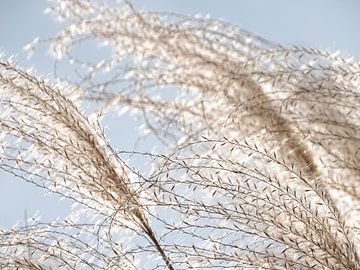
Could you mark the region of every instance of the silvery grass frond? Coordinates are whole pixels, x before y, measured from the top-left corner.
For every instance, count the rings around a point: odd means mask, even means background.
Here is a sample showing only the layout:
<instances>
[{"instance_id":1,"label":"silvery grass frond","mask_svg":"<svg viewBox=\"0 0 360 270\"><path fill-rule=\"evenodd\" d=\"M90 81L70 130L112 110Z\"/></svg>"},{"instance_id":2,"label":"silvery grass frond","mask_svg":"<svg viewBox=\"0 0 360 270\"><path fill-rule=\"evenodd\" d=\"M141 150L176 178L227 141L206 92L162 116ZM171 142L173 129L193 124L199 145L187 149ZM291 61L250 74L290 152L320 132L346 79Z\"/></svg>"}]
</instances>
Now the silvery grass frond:
<instances>
[{"instance_id":1,"label":"silvery grass frond","mask_svg":"<svg viewBox=\"0 0 360 270\"><path fill-rule=\"evenodd\" d=\"M12 174L47 190L61 195L83 205L92 214L103 220L101 225L111 224L111 228L133 230L133 234L145 235L155 244L157 240L146 219L143 208L139 202L139 194L132 190L134 188L125 171L125 165L111 148L100 129L95 123L91 123L79 110L67 96L70 92L66 93L60 86L53 86L15 67L7 62L0 62L0 107L1 111L0 116L1 146L0 165L2 169ZM48 231L38 228L34 228L34 239L30 238L29 242L35 253L44 252L39 258L46 256L52 256L50 251L37 248L37 244L46 246L47 240L36 239L47 232L56 240L56 231ZM16 265L26 264L24 260L16 261L10 258L8 267L17 269ZM5 243L0 246L5 249L1 254L7 254L12 244ZM84 269L73 266L61 265L65 269ZM157 251L162 252L161 256L166 260L166 256L158 245ZM33 261L28 261L28 266L41 268L43 266L32 266ZM8 232L9 235L20 236L14 232ZM22 255L16 247L14 253ZM65 257L59 255L61 260L67 261ZM104 269L99 266L92 269ZM80 217L79 222L85 217ZM72 245L74 242L68 239Z\"/></svg>"},{"instance_id":2,"label":"silvery grass frond","mask_svg":"<svg viewBox=\"0 0 360 270\"><path fill-rule=\"evenodd\" d=\"M15 175L34 182L47 189L67 195L72 198L76 198L84 203L93 202L95 208L123 209L124 213L130 215L141 211L135 193L131 191L130 182L124 170L124 165L108 144L100 130L84 116L69 98L56 87L51 86L43 81L36 78L5 62L0 62L1 112L0 120L1 136L1 167Z\"/></svg>"},{"instance_id":3,"label":"silvery grass frond","mask_svg":"<svg viewBox=\"0 0 360 270\"><path fill-rule=\"evenodd\" d=\"M158 219L166 225L162 230L162 237L170 242L172 233L180 234L181 243L175 241L170 244L171 249L167 252L172 259L176 258L186 264L186 268L197 266L203 269L208 267L238 269L356 269L360 268L358 233L348 222L349 216L345 216L334 207L320 184L324 179L320 177L314 181L313 176L304 175L293 167L291 161L282 159L278 151L269 151L255 144L227 139L204 139L191 145L192 151L187 151L187 146L168 156L162 158L162 165L150 178L157 188L154 202L155 208L167 209L167 211L158 210Z\"/></svg>"},{"instance_id":4,"label":"silvery grass frond","mask_svg":"<svg viewBox=\"0 0 360 270\"><path fill-rule=\"evenodd\" d=\"M134 264L134 259L129 252L124 252L121 243L115 243L109 240L109 236L98 232L101 230L100 226L94 226L91 224L73 224L68 222L58 223L54 223L48 224L43 224L39 223L22 228L22 227L4 231L0 229L0 238L1 242L0 251L0 268L5 270L22 269L52 270L61 269L137 269Z\"/></svg>"},{"instance_id":5,"label":"silvery grass frond","mask_svg":"<svg viewBox=\"0 0 360 270\"><path fill-rule=\"evenodd\" d=\"M287 48L254 35L236 26L212 19L168 13L136 11L130 2L122 1L116 6L106 2L90 1L59 1L50 11L68 21L68 25L57 36L51 39L53 52L59 59L68 58L79 76L78 80L72 83L85 89L84 98L103 102L104 110L115 107L122 108L127 107L132 111L140 112L143 117L145 127L167 145L190 142L199 139L202 135L209 136L235 138L239 140L250 139L266 148L279 150L282 157L291 160L294 166L315 179L322 174L330 198L332 193L342 193L340 207L347 207L352 199L360 203L359 148L354 146L359 139L358 130L359 107L360 65L352 60L342 58L337 54L310 48L294 47ZM110 49L108 58L93 62L73 54L72 50L92 39ZM359 217L358 208L351 208L355 216ZM87 8L81 9L82 4Z\"/></svg>"},{"instance_id":6,"label":"silvery grass frond","mask_svg":"<svg viewBox=\"0 0 360 270\"><path fill-rule=\"evenodd\" d=\"M142 159L153 166L150 172L137 171L127 166L111 148L98 128L93 126L59 90L7 64L2 64L1 75L3 102L2 127L4 131L3 168L21 177L79 201L104 216L104 222L90 225L86 228L90 241L97 235L107 241L96 239L90 265L96 269L106 268L117 254L126 267L153 269L360 269L360 233L359 122L359 63L328 52L310 48L284 47L256 36L238 27L213 19L169 13L138 11L127 1L121 1L115 5L111 1L57 0L49 11L68 24L50 42L56 59L56 74L61 77L62 58L69 60L78 79L66 80L69 85L82 89L81 99L98 101L104 114L109 108L127 109L143 116L143 125L167 147L162 153L130 151L131 160ZM82 58L76 54L77 49L91 40L100 43L105 49L104 58L99 61L88 55ZM32 234L41 238L25 239L32 250L61 230L66 240L66 225L47 234L38 225ZM113 251L112 244L126 238L127 233L139 236ZM75 233L81 226L81 219L69 227ZM83 237L75 237L76 247L82 247ZM64 269L82 269L87 267L82 263ZM55 244L57 253L63 246ZM69 255L69 263L77 259ZM137 176L130 181L129 173Z\"/></svg>"}]
</instances>

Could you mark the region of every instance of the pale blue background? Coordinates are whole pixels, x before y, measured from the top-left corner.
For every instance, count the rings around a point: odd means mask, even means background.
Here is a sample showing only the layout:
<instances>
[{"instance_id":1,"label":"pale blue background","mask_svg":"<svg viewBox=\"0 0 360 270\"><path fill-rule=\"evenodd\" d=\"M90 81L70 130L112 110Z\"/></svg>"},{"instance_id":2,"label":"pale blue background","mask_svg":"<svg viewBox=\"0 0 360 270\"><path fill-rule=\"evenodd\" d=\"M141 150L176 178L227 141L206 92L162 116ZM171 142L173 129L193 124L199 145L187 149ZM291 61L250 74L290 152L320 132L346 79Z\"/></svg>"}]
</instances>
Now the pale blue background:
<instances>
[{"instance_id":1,"label":"pale blue background","mask_svg":"<svg viewBox=\"0 0 360 270\"><path fill-rule=\"evenodd\" d=\"M360 56L360 0L300 0L296 1L286 0L195 0L138 0L134 2L136 8L154 10L173 11L188 14L210 14L212 18L220 18L226 21L239 25L256 34L285 45L295 44L302 45L309 45L320 48L332 50L340 49L348 56L355 56L358 60ZM0 0L0 49L9 56L15 54L19 63L26 67L35 66L38 72L45 75L52 72L52 63L50 57L36 56L27 62L22 51L22 47L36 36L45 37L49 36L59 28L43 11L47 6L47 2L43 0ZM0 173L0 226L8 227L18 221L24 223L24 210L26 209L29 216L39 211L44 220L50 220L56 217L65 215L69 210L68 204L60 201L52 196L44 197L43 191L3 173ZM109 135L117 148L131 148L134 126L122 127L118 125L112 130L110 125ZM42 49L39 54L46 54L46 49Z\"/></svg>"}]
</instances>

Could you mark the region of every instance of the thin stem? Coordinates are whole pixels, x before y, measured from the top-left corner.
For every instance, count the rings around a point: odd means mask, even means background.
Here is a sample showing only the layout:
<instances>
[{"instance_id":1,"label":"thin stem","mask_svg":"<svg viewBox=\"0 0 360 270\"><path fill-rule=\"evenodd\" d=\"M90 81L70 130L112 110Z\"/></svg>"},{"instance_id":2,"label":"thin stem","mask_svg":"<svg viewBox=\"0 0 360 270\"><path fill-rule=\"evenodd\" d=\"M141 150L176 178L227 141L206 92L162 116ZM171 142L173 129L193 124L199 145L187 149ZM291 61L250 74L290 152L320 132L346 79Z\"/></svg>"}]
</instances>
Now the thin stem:
<instances>
[{"instance_id":1,"label":"thin stem","mask_svg":"<svg viewBox=\"0 0 360 270\"><path fill-rule=\"evenodd\" d=\"M155 235L153 231L146 220L144 219L140 213L138 214L136 214L136 215L140 222L143 227L143 229L147 236L150 238L156 249L160 254L166 265L169 270L175 270L170 261L170 260L161 246Z\"/></svg>"}]
</instances>

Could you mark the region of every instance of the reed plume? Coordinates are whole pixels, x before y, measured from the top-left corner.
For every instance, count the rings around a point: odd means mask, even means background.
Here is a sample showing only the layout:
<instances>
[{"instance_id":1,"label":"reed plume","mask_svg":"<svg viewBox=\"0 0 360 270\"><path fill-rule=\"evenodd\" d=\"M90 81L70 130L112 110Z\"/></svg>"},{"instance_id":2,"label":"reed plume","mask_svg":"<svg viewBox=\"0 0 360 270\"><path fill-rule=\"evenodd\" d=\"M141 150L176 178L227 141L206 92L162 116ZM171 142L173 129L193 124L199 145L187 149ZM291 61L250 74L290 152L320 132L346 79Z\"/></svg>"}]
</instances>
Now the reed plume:
<instances>
[{"instance_id":1,"label":"reed plume","mask_svg":"<svg viewBox=\"0 0 360 270\"><path fill-rule=\"evenodd\" d=\"M337 54L312 48L286 47L266 40L240 28L214 19L160 12L137 11L128 0L115 5L110 2L57 0L48 11L68 24L55 37L38 41L48 43L57 59L55 73L61 85L52 85L22 71L12 64L2 62L0 71L2 115L0 119L3 144L1 158L3 169L46 189L72 199L82 205L77 218L46 224L35 222L28 228L19 228L0 232L5 244L0 253L5 269L29 268L46 269L203 269L360 269L359 251L360 193L358 133L360 63ZM160 147L146 151L114 151L104 136L100 123L88 119L74 103L97 102L99 111L105 115L110 109L121 110L126 109L135 114L149 141ZM82 57L75 52L89 42L99 42L105 52L100 61L89 55ZM68 77L62 74L62 67L71 68L76 76ZM26 244L33 256L26 258L24 249L18 249ZM139 162L152 165L150 170L143 169ZM65 242L54 242L57 234ZM140 165L135 170L129 163Z\"/></svg>"}]
</instances>

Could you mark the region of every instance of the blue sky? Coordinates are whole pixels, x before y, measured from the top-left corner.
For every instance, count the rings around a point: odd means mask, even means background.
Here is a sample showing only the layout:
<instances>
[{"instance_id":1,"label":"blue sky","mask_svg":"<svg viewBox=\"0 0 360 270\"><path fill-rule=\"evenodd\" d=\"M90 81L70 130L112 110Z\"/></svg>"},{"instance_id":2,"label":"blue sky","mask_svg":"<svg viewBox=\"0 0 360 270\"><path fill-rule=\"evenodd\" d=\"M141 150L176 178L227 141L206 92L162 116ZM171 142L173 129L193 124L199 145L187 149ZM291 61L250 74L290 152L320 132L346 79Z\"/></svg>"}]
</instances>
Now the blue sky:
<instances>
[{"instance_id":1,"label":"blue sky","mask_svg":"<svg viewBox=\"0 0 360 270\"><path fill-rule=\"evenodd\" d=\"M267 39L287 45L295 44L331 50L340 50L347 56L355 56L358 60L360 56L360 15L360 1L354 0L303 0L299 1L279 0L199 0L195 1L185 0L134 0L135 7L139 9L169 11L190 14L209 14L213 18L218 18L240 26ZM50 74L52 70L52 59L47 54L45 49L39 50L35 57L27 61L22 50L23 46L37 36L44 37L51 36L60 27L51 18L43 13L48 4L46 0L0 0L0 48L7 56L14 55L20 64L25 67L34 66L38 73L45 75ZM25 208L29 217L38 210L44 220L50 220L58 216L63 216L69 211L68 204L60 201L52 196L44 197L43 191L1 172L0 175L0 226L10 226L17 221L23 222ZM129 126L125 131L124 138L130 138L133 129ZM110 138L118 133L114 129L110 134Z\"/></svg>"}]
</instances>

